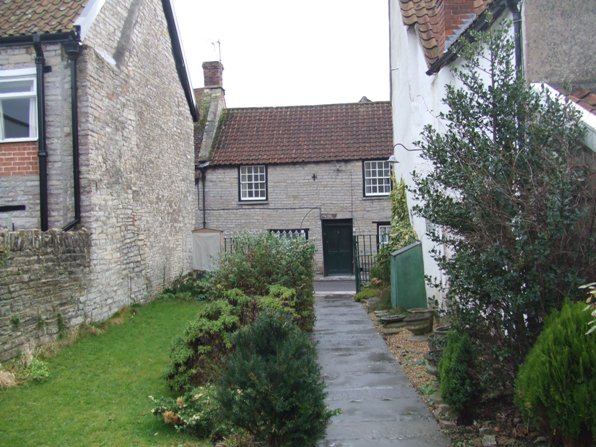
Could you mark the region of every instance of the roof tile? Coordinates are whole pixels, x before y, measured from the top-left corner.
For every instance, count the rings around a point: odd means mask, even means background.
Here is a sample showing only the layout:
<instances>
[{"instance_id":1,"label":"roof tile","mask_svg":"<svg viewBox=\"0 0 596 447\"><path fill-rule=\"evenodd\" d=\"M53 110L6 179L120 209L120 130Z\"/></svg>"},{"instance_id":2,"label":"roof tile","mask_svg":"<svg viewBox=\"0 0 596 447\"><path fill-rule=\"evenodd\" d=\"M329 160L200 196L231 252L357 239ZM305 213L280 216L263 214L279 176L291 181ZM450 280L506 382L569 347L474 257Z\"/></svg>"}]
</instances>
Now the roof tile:
<instances>
[{"instance_id":1,"label":"roof tile","mask_svg":"<svg viewBox=\"0 0 596 447\"><path fill-rule=\"evenodd\" d=\"M445 52L446 48L462 31L470 22L470 18L477 17L494 0L399 0L403 23L408 26L415 26L424 50L425 58L429 66L433 63Z\"/></svg>"},{"instance_id":2,"label":"roof tile","mask_svg":"<svg viewBox=\"0 0 596 447\"><path fill-rule=\"evenodd\" d=\"M0 0L0 37L27 35L32 34L36 32L41 34L71 31L75 21L82 11L88 0Z\"/></svg>"},{"instance_id":3,"label":"roof tile","mask_svg":"<svg viewBox=\"0 0 596 447\"><path fill-rule=\"evenodd\" d=\"M345 104L281 107L226 109L215 138L212 153L211 165L274 164L387 158L392 152L392 129L391 106L389 102L370 102Z\"/></svg>"}]
</instances>

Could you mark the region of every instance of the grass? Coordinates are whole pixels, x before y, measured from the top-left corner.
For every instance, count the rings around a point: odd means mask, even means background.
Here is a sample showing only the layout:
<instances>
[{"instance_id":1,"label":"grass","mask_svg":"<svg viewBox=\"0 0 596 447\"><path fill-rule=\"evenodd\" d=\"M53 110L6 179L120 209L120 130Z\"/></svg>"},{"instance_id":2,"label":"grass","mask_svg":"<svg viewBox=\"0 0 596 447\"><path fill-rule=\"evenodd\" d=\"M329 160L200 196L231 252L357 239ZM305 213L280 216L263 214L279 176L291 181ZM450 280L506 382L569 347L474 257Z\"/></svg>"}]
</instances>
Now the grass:
<instances>
[{"instance_id":1,"label":"grass","mask_svg":"<svg viewBox=\"0 0 596 447\"><path fill-rule=\"evenodd\" d=\"M171 340L181 332L186 322L193 317L199 304L172 300L158 300L127 314L122 324L109 327L100 336L86 335L47 360L50 372L49 380L41 383L28 383L18 387L0 391L0 446L173 446L200 447L212 445L178 432L150 413L152 403L148 396L170 395L162 375L167 364Z\"/></svg>"}]
</instances>

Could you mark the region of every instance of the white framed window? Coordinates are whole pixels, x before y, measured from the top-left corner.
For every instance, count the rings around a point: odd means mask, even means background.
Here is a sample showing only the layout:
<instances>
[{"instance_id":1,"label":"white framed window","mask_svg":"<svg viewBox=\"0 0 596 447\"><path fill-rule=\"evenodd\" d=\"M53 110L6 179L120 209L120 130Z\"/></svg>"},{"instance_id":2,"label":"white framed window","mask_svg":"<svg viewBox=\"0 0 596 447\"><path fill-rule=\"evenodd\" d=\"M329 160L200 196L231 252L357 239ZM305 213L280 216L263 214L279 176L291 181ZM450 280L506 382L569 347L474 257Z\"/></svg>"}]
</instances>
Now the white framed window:
<instances>
[{"instance_id":1,"label":"white framed window","mask_svg":"<svg viewBox=\"0 0 596 447\"><path fill-rule=\"evenodd\" d=\"M378 161L363 161L363 168L364 190L364 196L368 197L371 196L384 196L389 195L391 189L390 166L389 162L385 160L380 160Z\"/></svg>"},{"instance_id":2,"label":"white framed window","mask_svg":"<svg viewBox=\"0 0 596 447\"><path fill-rule=\"evenodd\" d=\"M0 71L0 142L33 140L37 138L36 82L35 69L24 69Z\"/></svg>"},{"instance_id":3,"label":"white framed window","mask_svg":"<svg viewBox=\"0 0 596 447\"><path fill-rule=\"evenodd\" d=\"M243 166L239 167L239 201L267 201L267 170L265 165L254 165L252 166Z\"/></svg>"},{"instance_id":4,"label":"white framed window","mask_svg":"<svg viewBox=\"0 0 596 447\"><path fill-rule=\"evenodd\" d=\"M377 223L377 229L378 247L379 249L387 246L389 242L389 238L391 227L390 222Z\"/></svg>"}]
</instances>

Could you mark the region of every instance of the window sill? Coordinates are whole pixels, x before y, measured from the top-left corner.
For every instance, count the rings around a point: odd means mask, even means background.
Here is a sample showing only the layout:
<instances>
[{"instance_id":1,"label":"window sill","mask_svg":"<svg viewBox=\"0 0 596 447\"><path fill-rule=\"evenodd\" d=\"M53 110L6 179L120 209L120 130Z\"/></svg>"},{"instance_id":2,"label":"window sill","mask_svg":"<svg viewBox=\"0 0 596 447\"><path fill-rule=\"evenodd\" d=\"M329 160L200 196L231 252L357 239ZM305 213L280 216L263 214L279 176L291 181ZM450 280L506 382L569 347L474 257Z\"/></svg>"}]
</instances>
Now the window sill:
<instances>
[{"instance_id":1,"label":"window sill","mask_svg":"<svg viewBox=\"0 0 596 447\"><path fill-rule=\"evenodd\" d=\"M265 201L238 201L237 204L241 206L248 205L267 205L269 204L268 200L263 200Z\"/></svg>"},{"instance_id":2,"label":"window sill","mask_svg":"<svg viewBox=\"0 0 596 447\"><path fill-rule=\"evenodd\" d=\"M39 138L35 137L30 137L32 138L21 138L7 139L1 140L0 138L0 144L10 144L14 143L31 142L37 142Z\"/></svg>"},{"instance_id":3,"label":"window sill","mask_svg":"<svg viewBox=\"0 0 596 447\"><path fill-rule=\"evenodd\" d=\"M363 200L384 200L389 199L390 195L388 193L387 195L371 196L362 196Z\"/></svg>"}]
</instances>

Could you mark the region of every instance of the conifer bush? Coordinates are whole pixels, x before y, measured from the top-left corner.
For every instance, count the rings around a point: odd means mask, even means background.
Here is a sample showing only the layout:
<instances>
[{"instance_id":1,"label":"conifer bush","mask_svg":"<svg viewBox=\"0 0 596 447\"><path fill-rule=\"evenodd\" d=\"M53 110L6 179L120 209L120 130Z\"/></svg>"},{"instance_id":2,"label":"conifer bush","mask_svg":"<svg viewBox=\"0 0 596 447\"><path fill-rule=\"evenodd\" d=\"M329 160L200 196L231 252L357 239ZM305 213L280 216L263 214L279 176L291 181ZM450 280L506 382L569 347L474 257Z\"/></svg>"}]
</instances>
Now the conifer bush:
<instances>
[{"instance_id":1,"label":"conifer bush","mask_svg":"<svg viewBox=\"0 0 596 447\"><path fill-rule=\"evenodd\" d=\"M522 365L517 376L515 392L516 401L526 422L540 429L545 429L556 437L555 442L571 446L590 445L596 434L596 334L584 334L591 315L583 310L585 305L581 303L566 303L560 312L554 312L547 321L543 331Z\"/></svg>"},{"instance_id":2,"label":"conifer bush","mask_svg":"<svg viewBox=\"0 0 596 447\"><path fill-rule=\"evenodd\" d=\"M325 407L325 388L316 359L316 351L308 337L289 319L269 313L263 313L253 325L243 328L235 338L235 350L229 357L222 377L218 384L218 398L224 419L254 436L255 440L271 447L313 447L324 435L327 424L333 413Z\"/></svg>"},{"instance_id":3,"label":"conifer bush","mask_svg":"<svg viewBox=\"0 0 596 447\"><path fill-rule=\"evenodd\" d=\"M467 335L453 331L449 331L447 338L447 343L439 364L440 391L443 399L454 411L461 415L465 415L469 409L470 404L474 396L475 390L470 372L473 358L472 351L472 345Z\"/></svg>"},{"instance_id":4,"label":"conifer bush","mask_svg":"<svg viewBox=\"0 0 596 447\"><path fill-rule=\"evenodd\" d=\"M227 301L219 300L206 304L201 308L197 318L188 323L183 334L174 340L170 354L170 363L166 375L166 379L171 389L178 391L187 391L192 388L211 382L218 378L225 359L231 348L231 336L240 326L240 318L234 313L234 309Z\"/></svg>"}]
</instances>

